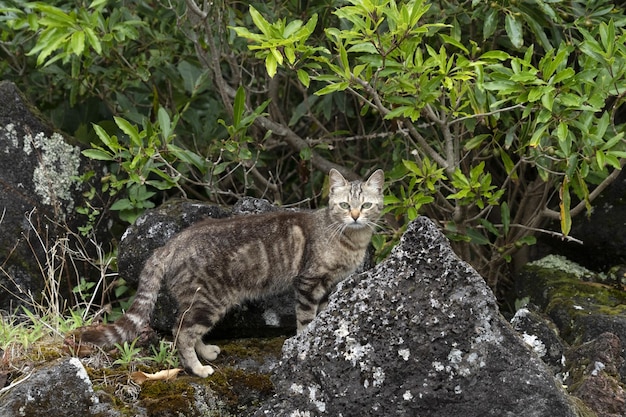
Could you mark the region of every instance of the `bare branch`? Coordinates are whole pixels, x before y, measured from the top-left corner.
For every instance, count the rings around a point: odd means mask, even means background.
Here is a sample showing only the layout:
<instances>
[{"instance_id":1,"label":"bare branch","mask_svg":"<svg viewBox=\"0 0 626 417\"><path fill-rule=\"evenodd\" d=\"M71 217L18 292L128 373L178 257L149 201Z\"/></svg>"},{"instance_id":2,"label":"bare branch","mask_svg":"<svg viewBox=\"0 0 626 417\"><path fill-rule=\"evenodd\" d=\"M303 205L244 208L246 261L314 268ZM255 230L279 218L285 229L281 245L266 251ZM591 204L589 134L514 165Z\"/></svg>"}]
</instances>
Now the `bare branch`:
<instances>
[{"instance_id":1,"label":"bare branch","mask_svg":"<svg viewBox=\"0 0 626 417\"><path fill-rule=\"evenodd\" d=\"M589 195L589 202L594 201L620 174L622 169L626 163L626 159L620 159L620 169L615 169L592 191ZM541 214L546 218L558 220L560 219L560 212L547 208L545 208ZM586 209L586 204L584 200L583 200L570 210L570 215L573 217L579 214Z\"/></svg>"}]
</instances>

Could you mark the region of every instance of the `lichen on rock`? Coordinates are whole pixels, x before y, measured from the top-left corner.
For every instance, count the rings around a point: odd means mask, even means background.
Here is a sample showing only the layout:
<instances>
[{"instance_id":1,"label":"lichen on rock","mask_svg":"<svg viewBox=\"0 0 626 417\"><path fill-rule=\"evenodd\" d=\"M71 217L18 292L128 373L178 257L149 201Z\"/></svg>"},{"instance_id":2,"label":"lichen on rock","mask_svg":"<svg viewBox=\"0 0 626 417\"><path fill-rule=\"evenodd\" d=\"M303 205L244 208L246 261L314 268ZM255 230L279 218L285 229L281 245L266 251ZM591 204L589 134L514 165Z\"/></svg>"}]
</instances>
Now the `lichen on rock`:
<instances>
[{"instance_id":1,"label":"lichen on rock","mask_svg":"<svg viewBox=\"0 0 626 417\"><path fill-rule=\"evenodd\" d=\"M59 213L63 218L73 212L74 206L72 191L81 185L78 179L80 164L80 149L67 143L60 134L54 133L48 138L42 131L34 136L26 135L24 139L24 152L28 154L33 151L38 151L38 164L33 173L33 182L36 194L40 196L42 203L53 206L61 199L65 203L61 206L65 209Z\"/></svg>"}]
</instances>

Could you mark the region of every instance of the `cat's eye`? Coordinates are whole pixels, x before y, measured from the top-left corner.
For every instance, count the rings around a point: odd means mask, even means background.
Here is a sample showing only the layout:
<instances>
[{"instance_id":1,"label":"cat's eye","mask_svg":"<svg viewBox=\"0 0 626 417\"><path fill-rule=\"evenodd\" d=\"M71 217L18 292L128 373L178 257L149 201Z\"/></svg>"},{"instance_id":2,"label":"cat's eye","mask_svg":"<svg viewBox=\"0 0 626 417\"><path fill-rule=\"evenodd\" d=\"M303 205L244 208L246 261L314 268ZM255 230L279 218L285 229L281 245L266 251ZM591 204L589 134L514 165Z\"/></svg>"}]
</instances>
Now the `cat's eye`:
<instances>
[{"instance_id":1,"label":"cat's eye","mask_svg":"<svg viewBox=\"0 0 626 417\"><path fill-rule=\"evenodd\" d=\"M349 204L345 202L341 202L340 204L339 202L339 207L346 210L351 208Z\"/></svg>"},{"instance_id":2,"label":"cat's eye","mask_svg":"<svg viewBox=\"0 0 626 417\"><path fill-rule=\"evenodd\" d=\"M372 203L370 202L366 202L362 204L362 209L368 209L372 207Z\"/></svg>"}]
</instances>

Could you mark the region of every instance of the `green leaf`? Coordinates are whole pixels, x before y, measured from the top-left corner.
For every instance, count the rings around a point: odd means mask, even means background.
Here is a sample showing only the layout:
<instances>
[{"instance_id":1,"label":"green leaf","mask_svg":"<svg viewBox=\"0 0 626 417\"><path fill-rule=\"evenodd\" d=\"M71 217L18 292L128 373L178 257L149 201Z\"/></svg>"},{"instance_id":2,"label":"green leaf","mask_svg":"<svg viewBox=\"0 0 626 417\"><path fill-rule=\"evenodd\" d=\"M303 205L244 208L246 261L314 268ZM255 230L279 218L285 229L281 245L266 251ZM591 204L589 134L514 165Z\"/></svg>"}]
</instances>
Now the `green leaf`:
<instances>
[{"instance_id":1,"label":"green leaf","mask_svg":"<svg viewBox=\"0 0 626 417\"><path fill-rule=\"evenodd\" d=\"M496 50L492 51L489 51L480 56L479 60L493 60L504 61L510 59L511 57L507 52Z\"/></svg>"},{"instance_id":2,"label":"green leaf","mask_svg":"<svg viewBox=\"0 0 626 417\"><path fill-rule=\"evenodd\" d=\"M121 148L115 136L111 137L102 127L94 123L93 125L94 130L99 138L112 152L117 153Z\"/></svg>"},{"instance_id":3,"label":"green leaf","mask_svg":"<svg viewBox=\"0 0 626 417\"><path fill-rule=\"evenodd\" d=\"M501 150L500 152L500 156L505 168L507 175L511 176L511 178L515 180L519 178L518 177L517 172L514 172L515 165L511 158L505 150Z\"/></svg>"},{"instance_id":4,"label":"green leaf","mask_svg":"<svg viewBox=\"0 0 626 417\"><path fill-rule=\"evenodd\" d=\"M337 83L334 83L327 86L314 93L319 96L328 94L334 92L338 91L342 91L349 87L349 83L347 82L341 82Z\"/></svg>"},{"instance_id":5,"label":"green leaf","mask_svg":"<svg viewBox=\"0 0 626 417\"><path fill-rule=\"evenodd\" d=\"M239 86L236 93L233 105L233 124L235 128L239 128L245 111L245 91L243 86Z\"/></svg>"},{"instance_id":6,"label":"green leaf","mask_svg":"<svg viewBox=\"0 0 626 417\"><path fill-rule=\"evenodd\" d=\"M307 147L300 149L299 155L302 160L306 161L310 160L312 155L312 151L311 148Z\"/></svg>"},{"instance_id":7,"label":"green leaf","mask_svg":"<svg viewBox=\"0 0 626 417\"><path fill-rule=\"evenodd\" d=\"M171 129L171 121L168 113L163 107L159 107L158 112L158 119L161 132L164 142L167 142L172 132Z\"/></svg>"},{"instance_id":8,"label":"green leaf","mask_svg":"<svg viewBox=\"0 0 626 417\"><path fill-rule=\"evenodd\" d=\"M514 47L519 48L523 47L523 30L521 21L517 20L512 14L507 14L505 17L505 30L510 40Z\"/></svg>"},{"instance_id":9,"label":"green leaf","mask_svg":"<svg viewBox=\"0 0 626 417\"><path fill-rule=\"evenodd\" d=\"M132 203L129 199L126 198L118 200L116 202L111 205L110 210L117 210L115 211L133 209L134 207L133 203Z\"/></svg>"},{"instance_id":10,"label":"green leaf","mask_svg":"<svg viewBox=\"0 0 626 417\"><path fill-rule=\"evenodd\" d=\"M544 135L544 134L547 129L549 125L545 124L547 125L543 125L536 129L531 138L529 144L529 146L533 147L537 147L539 144Z\"/></svg>"},{"instance_id":11,"label":"green leaf","mask_svg":"<svg viewBox=\"0 0 626 417\"><path fill-rule=\"evenodd\" d=\"M443 40L446 44L452 45L458 48L464 52L465 54L469 54L469 52L467 48L459 41L455 39L450 36L443 34L439 34L439 35Z\"/></svg>"},{"instance_id":12,"label":"green leaf","mask_svg":"<svg viewBox=\"0 0 626 417\"><path fill-rule=\"evenodd\" d=\"M91 159L98 160L107 161L111 161L115 160L114 156L111 154L103 150L99 149L86 149L80 152L87 157Z\"/></svg>"},{"instance_id":13,"label":"green leaf","mask_svg":"<svg viewBox=\"0 0 626 417\"><path fill-rule=\"evenodd\" d=\"M73 53L78 56L81 56L84 50L85 44L85 32L81 31L75 31L70 38L70 48Z\"/></svg>"},{"instance_id":14,"label":"green leaf","mask_svg":"<svg viewBox=\"0 0 626 417\"><path fill-rule=\"evenodd\" d=\"M485 17L483 28L483 40L486 40L492 37L497 27L499 12L498 14L498 9L494 8L490 8Z\"/></svg>"},{"instance_id":15,"label":"green leaf","mask_svg":"<svg viewBox=\"0 0 626 417\"><path fill-rule=\"evenodd\" d=\"M602 150L597 150L595 154L596 160L597 163L600 169L604 168L605 164L605 157L604 152L600 151Z\"/></svg>"},{"instance_id":16,"label":"green leaf","mask_svg":"<svg viewBox=\"0 0 626 417\"><path fill-rule=\"evenodd\" d=\"M304 87L308 88L310 84L310 79L309 75L306 71L302 69L298 69L297 71L297 75L299 80L302 84Z\"/></svg>"},{"instance_id":17,"label":"green leaf","mask_svg":"<svg viewBox=\"0 0 626 417\"><path fill-rule=\"evenodd\" d=\"M480 245L488 245L490 242L488 238L481 233L475 229L471 228L468 228L466 232L472 243Z\"/></svg>"},{"instance_id":18,"label":"green leaf","mask_svg":"<svg viewBox=\"0 0 626 417\"><path fill-rule=\"evenodd\" d=\"M102 46L100 42L93 29L88 27L84 28L84 30L87 40L91 46L98 55L102 55Z\"/></svg>"},{"instance_id":19,"label":"green leaf","mask_svg":"<svg viewBox=\"0 0 626 417\"><path fill-rule=\"evenodd\" d=\"M470 150L477 148L488 138L492 136L488 134L479 134L481 135L477 135L466 142L463 149Z\"/></svg>"},{"instance_id":20,"label":"green leaf","mask_svg":"<svg viewBox=\"0 0 626 417\"><path fill-rule=\"evenodd\" d=\"M272 78L273 78L277 71L278 63L274 55L272 54L268 54L265 61L266 70L271 79Z\"/></svg>"},{"instance_id":21,"label":"green leaf","mask_svg":"<svg viewBox=\"0 0 626 417\"><path fill-rule=\"evenodd\" d=\"M271 37L272 27L270 23L252 6L250 6L249 12L252 19L255 25L262 33L268 37Z\"/></svg>"},{"instance_id":22,"label":"green leaf","mask_svg":"<svg viewBox=\"0 0 626 417\"><path fill-rule=\"evenodd\" d=\"M123 118L115 116L114 118L115 122L120 129L127 135L128 135L130 139L132 144L136 146L142 146L142 141L140 137L139 133L136 127L130 123L130 122Z\"/></svg>"}]
</instances>

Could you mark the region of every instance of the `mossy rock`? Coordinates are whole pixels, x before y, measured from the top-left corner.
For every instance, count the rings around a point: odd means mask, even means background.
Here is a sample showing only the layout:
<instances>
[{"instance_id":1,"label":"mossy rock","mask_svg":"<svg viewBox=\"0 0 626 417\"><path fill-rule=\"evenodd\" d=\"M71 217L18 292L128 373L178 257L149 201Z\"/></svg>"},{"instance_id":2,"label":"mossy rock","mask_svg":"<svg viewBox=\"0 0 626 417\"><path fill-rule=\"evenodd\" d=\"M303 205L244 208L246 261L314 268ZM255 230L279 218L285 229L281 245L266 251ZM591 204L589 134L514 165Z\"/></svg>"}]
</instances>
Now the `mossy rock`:
<instances>
[{"instance_id":1,"label":"mossy rock","mask_svg":"<svg viewBox=\"0 0 626 417\"><path fill-rule=\"evenodd\" d=\"M619 337L623 346L626 346L626 292L620 282L609 282L604 275L592 272L562 257L551 255L539 261L527 264L516 279L517 295L519 299L527 298L531 304L535 305L557 325L561 337L568 343L573 346L593 340L605 332L612 333ZM626 365L620 369L622 380L626 380Z\"/></svg>"}]
</instances>

